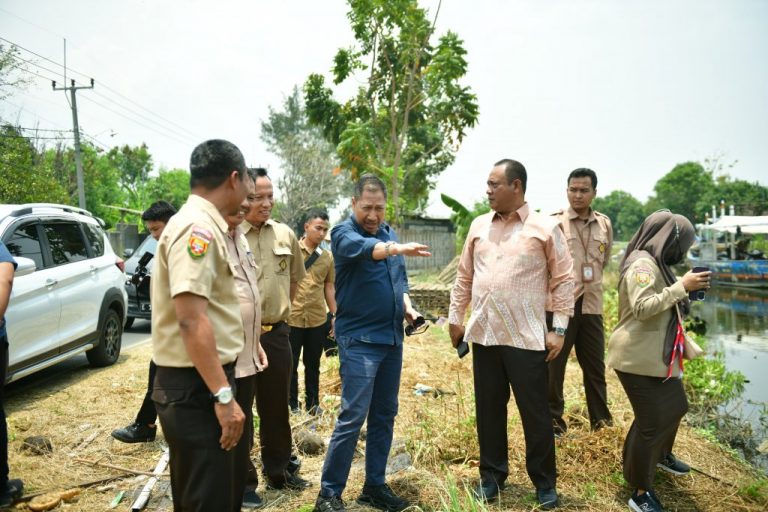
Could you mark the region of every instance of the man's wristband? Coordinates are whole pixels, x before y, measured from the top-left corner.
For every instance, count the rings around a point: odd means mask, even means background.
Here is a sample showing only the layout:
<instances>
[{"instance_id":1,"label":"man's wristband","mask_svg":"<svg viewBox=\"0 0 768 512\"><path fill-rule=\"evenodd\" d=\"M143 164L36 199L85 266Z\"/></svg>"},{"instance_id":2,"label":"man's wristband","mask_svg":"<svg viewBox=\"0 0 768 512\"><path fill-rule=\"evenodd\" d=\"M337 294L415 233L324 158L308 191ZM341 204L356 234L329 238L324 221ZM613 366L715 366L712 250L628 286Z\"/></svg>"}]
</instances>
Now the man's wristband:
<instances>
[{"instance_id":1,"label":"man's wristband","mask_svg":"<svg viewBox=\"0 0 768 512\"><path fill-rule=\"evenodd\" d=\"M392 242L389 242L385 243L385 255L387 258L391 256L392 256L391 249L391 247L396 243Z\"/></svg>"},{"instance_id":2,"label":"man's wristband","mask_svg":"<svg viewBox=\"0 0 768 512\"><path fill-rule=\"evenodd\" d=\"M567 329L562 327L553 327L550 331L550 332L554 332L556 335L561 336L565 336L567 331Z\"/></svg>"}]
</instances>

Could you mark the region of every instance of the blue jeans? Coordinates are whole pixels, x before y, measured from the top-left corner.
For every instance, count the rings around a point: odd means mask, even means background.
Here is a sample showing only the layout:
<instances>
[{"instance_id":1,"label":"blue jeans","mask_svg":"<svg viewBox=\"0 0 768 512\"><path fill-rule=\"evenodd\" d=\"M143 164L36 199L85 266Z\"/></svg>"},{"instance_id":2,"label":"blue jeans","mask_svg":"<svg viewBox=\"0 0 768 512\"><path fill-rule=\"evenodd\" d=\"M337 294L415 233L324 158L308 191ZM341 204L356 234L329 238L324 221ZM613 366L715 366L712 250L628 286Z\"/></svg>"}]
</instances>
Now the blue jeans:
<instances>
[{"instance_id":1,"label":"blue jeans","mask_svg":"<svg viewBox=\"0 0 768 512\"><path fill-rule=\"evenodd\" d=\"M342 386L341 409L329 445L322 472L320 494L326 497L341 496L347 481L361 428L367 417L365 484L375 486L384 485L387 460L392 441L394 420L398 410L398 396L402 363L402 345L388 345L368 343L343 336L337 336Z\"/></svg>"}]
</instances>

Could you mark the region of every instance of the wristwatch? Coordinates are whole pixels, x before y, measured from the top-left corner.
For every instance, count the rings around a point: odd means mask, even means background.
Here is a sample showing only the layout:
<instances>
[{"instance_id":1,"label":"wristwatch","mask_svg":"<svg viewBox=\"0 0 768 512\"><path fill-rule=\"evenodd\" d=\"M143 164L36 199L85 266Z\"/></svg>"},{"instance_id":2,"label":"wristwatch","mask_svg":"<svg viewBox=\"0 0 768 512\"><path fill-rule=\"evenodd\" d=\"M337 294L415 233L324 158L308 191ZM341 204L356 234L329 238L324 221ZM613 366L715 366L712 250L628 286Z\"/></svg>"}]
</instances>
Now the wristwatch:
<instances>
[{"instance_id":1,"label":"wristwatch","mask_svg":"<svg viewBox=\"0 0 768 512\"><path fill-rule=\"evenodd\" d=\"M562 327L553 327L550 332L554 332L556 335L561 336L565 336L567 331L567 329Z\"/></svg>"},{"instance_id":2,"label":"wristwatch","mask_svg":"<svg viewBox=\"0 0 768 512\"><path fill-rule=\"evenodd\" d=\"M217 403L224 405L229 404L233 399L233 395L231 387L223 387L218 390L218 392L213 395Z\"/></svg>"}]
</instances>

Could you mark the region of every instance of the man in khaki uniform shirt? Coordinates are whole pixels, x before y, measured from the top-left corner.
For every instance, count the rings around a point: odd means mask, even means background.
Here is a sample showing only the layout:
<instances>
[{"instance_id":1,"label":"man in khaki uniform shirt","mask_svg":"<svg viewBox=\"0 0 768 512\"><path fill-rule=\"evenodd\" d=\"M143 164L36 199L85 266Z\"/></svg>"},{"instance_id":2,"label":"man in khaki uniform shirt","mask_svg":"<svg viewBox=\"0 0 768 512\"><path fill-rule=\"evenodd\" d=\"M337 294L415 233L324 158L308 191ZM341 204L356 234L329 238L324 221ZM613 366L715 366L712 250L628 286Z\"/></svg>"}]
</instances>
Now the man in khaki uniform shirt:
<instances>
[{"instance_id":1,"label":"man in khaki uniform shirt","mask_svg":"<svg viewBox=\"0 0 768 512\"><path fill-rule=\"evenodd\" d=\"M233 398L234 362L244 345L244 332L236 286L226 247L226 235L229 228L223 216L236 213L247 193L250 181L242 154L235 145L223 140L209 140L196 147L190 158L190 196L177 215L170 219L159 241L151 283L153 356L157 369L152 395L170 452L170 469L174 509L188 511L239 511L244 489L245 472L241 466L244 443L239 443L245 418L242 410Z\"/></svg>"},{"instance_id":2,"label":"man in khaki uniform shirt","mask_svg":"<svg viewBox=\"0 0 768 512\"><path fill-rule=\"evenodd\" d=\"M564 408L563 385L566 366L571 349L575 347L577 358L582 369L587 406L592 430L613 423L607 404L604 355L605 349L603 322L603 290L602 285L603 269L609 264L613 239L612 225L609 218L591 208L591 204L596 194L597 176L591 169L580 168L573 171L568 178L567 195L570 207L553 214L559 219L568 242L573 261L574 293L575 302L574 315L569 324L563 347L559 355L549 363L549 405L556 435L567 431L567 425L563 418Z\"/></svg>"},{"instance_id":3,"label":"man in khaki uniform shirt","mask_svg":"<svg viewBox=\"0 0 768 512\"><path fill-rule=\"evenodd\" d=\"M314 415L320 414L319 397L320 360L324 344L330 333L327 325L328 311L332 317L336 314L334 261L330 250L323 250L320 246L329 230L329 219L326 211L312 208L307 214L304 229L305 234L299 241L307 274L299 284L297 292L292 304L292 310L288 322L291 328L290 339L293 355L293 363L290 393L290 405L292 410L299 411L298 390L298 367L302 351L305 370L305 410Z\"/></svg>"},{"instance_id":4,"label":"man in khaki uniform shirt","mask_svg":"<svg viewBox=\"0 0 768 512\"><path fill-rule=\"evenodd\" d=\"M268 357L269 367L264 371L257 374L256 405L260 420L259 429L261 456L268 487L279 489L285 488L302 489L311 484L288 470L291 456L292 442L289 412L289 388L293 358L289 340L290 327L287 323L290 314L291 302L299 282L305 275L303 260L297 238L290 228L269 218L274 204L272 183L264 169L253 169L256 174L254 203L242 227L251 250L260 269L259 278L259 289L261 297L262 327L260 342Z\"/></svg>"},{"instance_id":5,"label":"man in khaki uniform shirt","mask_svg":"<svg viewBox=\"0 0 768 512\"><path fill-rule=\"evenodd\" d=\"M242 231L239 227L250 210L251 204L255 197L255 189L252 185L237 214L225 217L230 229L227 235L227 247L236 282L244 331L244 348L238 356L235 367L236 387L235 398L245 414L244 432L239 443L247 445L241 466L246 472L246 484L242 507L248 509L258 508L263 505L262 499L256 492L258 481L257 472L250 457L253 443L253 406L256 389L256 374L268 367L268 359L259 342L261 327L261 307L258 286L258 267Z\"/></svg>"}]
</instances>

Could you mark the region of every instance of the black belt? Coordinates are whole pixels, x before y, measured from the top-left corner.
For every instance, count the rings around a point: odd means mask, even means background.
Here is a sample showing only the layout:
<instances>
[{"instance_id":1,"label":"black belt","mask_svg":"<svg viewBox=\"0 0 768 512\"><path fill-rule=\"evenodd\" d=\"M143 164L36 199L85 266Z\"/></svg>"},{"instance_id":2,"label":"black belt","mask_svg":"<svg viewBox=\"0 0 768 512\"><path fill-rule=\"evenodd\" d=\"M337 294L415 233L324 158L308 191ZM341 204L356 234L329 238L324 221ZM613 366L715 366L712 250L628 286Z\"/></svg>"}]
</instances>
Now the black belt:
<instances>
[{"instance_id":1,"label":"black belt","mask_svg":"<svg viewBox=\"0 0 768 512\"><path fill-rule=\"evenodd\" d=\"M262 331L269 332L273 330L274 328L286 323L285 321L278 321L280 322L272 323L262 323L261 326Z\"/></svg>"}]
</instances>

